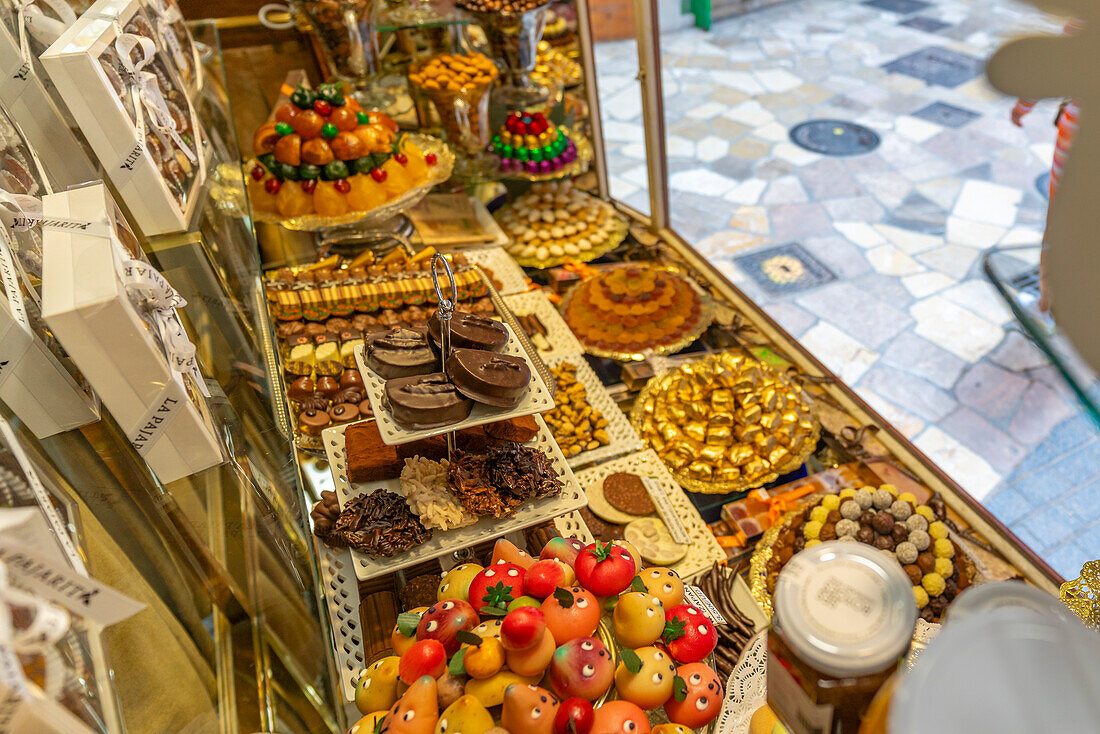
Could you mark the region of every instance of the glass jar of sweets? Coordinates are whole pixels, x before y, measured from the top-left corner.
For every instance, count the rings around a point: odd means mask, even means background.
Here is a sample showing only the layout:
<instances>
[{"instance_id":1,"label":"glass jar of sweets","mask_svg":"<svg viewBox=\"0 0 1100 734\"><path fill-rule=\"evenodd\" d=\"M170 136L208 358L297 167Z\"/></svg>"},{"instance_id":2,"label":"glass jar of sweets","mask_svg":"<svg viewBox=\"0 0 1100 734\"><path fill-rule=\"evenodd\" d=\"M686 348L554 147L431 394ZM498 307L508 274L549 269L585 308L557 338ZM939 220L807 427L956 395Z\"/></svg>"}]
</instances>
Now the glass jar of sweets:
<instances>
[{"instance_id":1,"label":"glass jar of sweets","mask_svg":"<svg viewBox=\"0 0 1100 734\"><path fill-rule=\"evenodd\" d=\"M894 672L910 643L917 613L909 580L896 560L887 553L856 541L828 541L796 554L779 574L773 600L774 614L768 640L767 692L769 705L792 734L857 734L862 716L879 688Z\"/></svg>"}]
</instances>

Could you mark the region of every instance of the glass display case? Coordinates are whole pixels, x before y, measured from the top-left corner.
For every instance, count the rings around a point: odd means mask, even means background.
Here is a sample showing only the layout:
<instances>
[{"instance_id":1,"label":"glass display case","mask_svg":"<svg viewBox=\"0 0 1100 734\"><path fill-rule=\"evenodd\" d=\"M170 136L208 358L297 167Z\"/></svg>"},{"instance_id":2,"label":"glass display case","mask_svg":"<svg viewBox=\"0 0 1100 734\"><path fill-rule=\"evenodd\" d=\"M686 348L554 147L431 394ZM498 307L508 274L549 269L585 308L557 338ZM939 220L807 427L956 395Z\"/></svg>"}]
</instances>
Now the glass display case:
<instances>
[{"instance_id":1,"label":"glass display case","mask_svg":"<svg viewBox=\"0 0 1100 734\"><path fill-rule=\"evenodd\" d=\"M726 508L751 492L772 512L793 510L790 488L878 485L913 487L927 499L988 578L1018 577L1055 594L1060 577L670 228L656 0L635 0L636 86L643 112L648 200L619 201L611 188L588 4L579 0L501 13L474 3L468 14L446 2L410 0L391 7L309 0L296 5L300 27L316 35L318 77L272 48L223 53L214 21L190 23L205 72L193 106L206 133L207 179L189 231L142 240L142 251L185 301L179 314L201 365L224 463L169 483L160 482L108 411L82 428L39 440L1 403L0 412L65 523L53 531L73 538L76 568L145 606L135 615L72 642L89 671L70 708L89 730L103 732L344 732L357 718L354 687L364 667L384 657L413 582L475 559L487 564L499 536L536 553L551 535L600 540L606 514L581 510L612 469L662 478L659 513L675 545L693 548L668 562L699 584L716 562L745 570L756 536ZM400 305L373 303L359 313L397 312L426 327L439 299L425 265L435 251L448 253L462 305L499 317L545 396L535 438L565 482L559 503L439 533L445 540L418 555L374 560L316 537L329 498L355 498L348 431L371 420L310 422L304 416L340 407L330 396L319 404L318 340L302 373L289 339L312 323L345 330L357 309L336 310L319 296L314 271L374 266L420 295ZM241 130L240 119L274 122L300 81L314 85L336 77L351 82L350 98L381 104L396 123L397 158L405 132L434 136L420 147L438 161L455 154L454 173L425 204L330 228L296 226L257 205L256 192L302 182L298 174L274 179ZM689 371L702 360L736 371L749 369L776 427L789 420L783 444L738 436L746 461L727 460L731 429L760 419L703 424L688 452L720 444L727 453L707 463L675 459L675 448L645 415L665 371ZM505 67L509 106L490 92L487 104L461 95L443 102L413 76L437 58L481 55ZM607 306L618 331L577 305L602 277L610 291L643 280L669 292L668 310L689 304L674 324L646 322ZM581 382L588 396L569 410L596 410L603 416L578 443L579 422L554 413ZM363 369L361 336L335 339L341 376ZM546 201L566 215L534 235L536 219L516 210ZM295 83L231 99L229 90L275 77ZM390 415L360 391L356 405L372 407L379 426ZM3 494L5 508L35 504L37 498ZM561 131L565 146L537 138L548 130ZM294 388L300 378L309 379L309 405ZM736 410L752 415L757 399L744 398ZM300 315L321 302L325 316ZM769 404L778 389L787 410ZM572 187L547 185L569 175Z\"/></svg>"}]
</instances>

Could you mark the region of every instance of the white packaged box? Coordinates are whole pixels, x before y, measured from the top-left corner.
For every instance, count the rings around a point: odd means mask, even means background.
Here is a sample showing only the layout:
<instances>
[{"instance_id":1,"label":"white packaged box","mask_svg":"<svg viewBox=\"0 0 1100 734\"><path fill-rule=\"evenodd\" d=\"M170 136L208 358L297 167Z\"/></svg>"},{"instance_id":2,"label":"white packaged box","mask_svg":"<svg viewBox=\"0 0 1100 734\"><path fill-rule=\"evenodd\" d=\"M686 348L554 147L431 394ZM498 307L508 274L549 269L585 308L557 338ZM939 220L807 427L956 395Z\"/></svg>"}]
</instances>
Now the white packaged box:
<instances>
[{"instance_id":1,"label":"white packaged box","mask_svg":"<svg viewBox=\"0 0 1100 734\"><path fill-rule=\"evenodd\" d=\"M223 462L223 455L218 433L202 392L206 389L191 344L181 326L174 307L182 301L163 277L144 258L103 183L45 196L43 203L44 233L43 318L161 482L167 483ZM111 223L82 227L71 222ZM51 219L62 219L62 228L51 224Z\"/></svg>"},{"instance_id":2,"label":"white packaged box","mask_svg":"<svg viewBox=\"0 0 1100 734\"><path fill-rule=\"evenodd\" d=\"M0 103L37 154L53 185L58 189L102 178L92 163L92 154L53 100L56 93L38 59L36 51L50 45L42 41L53 38L76 20L76 13L61 0L54 0L46 8L57 8L64 17L60 19L49 17L36 5L29 5L22 14L13 11L5 5L0 11ZM25 22L24 40L27 48L20 47L20 22Z\"/></svg>"},{"instance_id":3,"label":"white packaged box","mask_svg":"<svg viewBox=\"0 0 1100 734\"><path fill-rule=\"evenodd\" d=\"M35 330L20 289L20 275L7 226L0 225L0 363L0 398L39 439L94 422L99 417L94 401L81 387L43 340L43 335Z\"/></svg>"},{"instance_id":4,"label":"white packaged box","mask_svg":"<svg viewBox=\"0 0 1100 734\"><path fill-rule=\"evenodd\" d=\"M100 0L40 56L43 65L137 225L146 237L188 230L206 178L202 131L184 85L168 60L169 52L158 47L156 34L139 0Z\"/></svg>"},{"instance_id":5,"label":"white packaged box","mask_svg":"<svg viewBox=\"0 0 1100 734\"><path fill-rule=\"evenodd\" d=\"M192 100L196 99L203 83L203 68L200 54L176 0L144 0L146 11L154 26L162 46L168 50L170 58L189 92Z\"/></svg>"}]
</instances>

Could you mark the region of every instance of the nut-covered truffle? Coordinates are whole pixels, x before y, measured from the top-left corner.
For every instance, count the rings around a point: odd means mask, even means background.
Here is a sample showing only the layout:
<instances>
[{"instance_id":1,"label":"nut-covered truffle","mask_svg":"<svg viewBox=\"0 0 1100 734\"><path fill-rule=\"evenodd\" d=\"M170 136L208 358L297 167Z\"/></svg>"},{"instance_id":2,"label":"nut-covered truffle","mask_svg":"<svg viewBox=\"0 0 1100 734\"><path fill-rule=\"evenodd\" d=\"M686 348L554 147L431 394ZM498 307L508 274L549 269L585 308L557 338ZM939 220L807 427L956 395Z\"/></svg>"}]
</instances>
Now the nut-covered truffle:
<instances>
[{"instance_id":1,"label":"nut-covered truffle","mask_svg":"<svg viewBox=\"0 0 1100 734\"><path fill-rule=\"evenodd\" d=\"M945 580L940 574L933 572L924 574L921 584L931 597L937 596L943 593L945 589Z\"/></svg>"},{"instance_id":2,"label":"nut-covered truffle","mask_svg":"<svg viewBox=\"0 0 1100 734\"><path fill-rule=\"evenodd\" d=\"M936 558L944 558L948 559L953 558L955 553L953 545L950 540L944 539L938 539L934 541L932 550L933 554Z\"/></svg>"},{"instance_id":3,"label":"nut-covered truffle","mask_svg":"<svg viewBox=\"0 0 1100 734\"><path fill-rule=\"evenodd\" d=\"M920 530L916 530L909 533L908 541L914 544L919 551L924 551L928 549L931 543L931 539L927 532Z\"/></svg>"},{"instance_id":4,"label":"nut-covered truffle","mask_svg":"<svg viewBox=\"0 0 1100 734\"><path fill-rule=\"evenodd\" d=\"M859 530L859 524L852 519L842 519L836 523L835 528L838 537L855 537Z\"/></svg>"},{"instance_id":5,"label":"nut-covered truffle","mask_svg":"<svg viewBox=\"0 0 1100 734\"><path fill-rule=\"evenodd\" d=\"M918 514L911 514L906 520L906 526L911 531L927 531L928 527L928 521L922 516Z\"/></svg>"},{"instance_id":6,"label":"nut-covered truffle","mask_svg":"<svg viewBox=\"0 0 1100 734\"><path fill-rule=\"evenodd\" d=\"M912 513L912 508L909 503L899 499L894 501L890 506L890 511L896 520L901 521L905 521Z\"/></svg>"},{"instance_id":7,"label":"nut-covered truffle","mask_svg":"<svg viewBox=\"0 0 1100 734\"><path fill-rule=\"evenodd\" d=\"M954 565L950 559L943 557L936 557L934 565L934 571L942 576L946 579L950 578L954 574L955 570Z\"/></svg>"},{"instance_id":8,"label":"nut-covered truffle","mask_svg":"<svg viewBox=\"0 0 1100 734\"><path fill-rule=\"evenodd\" d=\"M929 535L935 540L944 539L948 537L948 528L944 522L938 520L930 523L928 530Z\"/></svg>"},{"instance_id":9,"label":"nut-covered truffle","mask_svg":"<svg viewBox=\"0 0 1100 734\"><path fill-rule=\"evenodd\" d=\"M930 600L928 594L925 589L918 585L914 585L913 590L914 599L918 608L922 609L928 605Z\"/></svg>"},{"instance_id":10,"label":"nut-covered truffle","mask_svg":"<svg viewBox=\"0 0 1100 734\"><path fill-rule=\"evenodd\" d=\"M873 495L868 489L864 488L856 491L852 498L859 506L863 510L871 509L873 505Z\"/></svg>"},{"instance_id":11,"label":"nut-covered truffle","mask_svg":"<svg viewBox=\"0 0 1100 734\"><path fill-rule=\"evenodd\" d=\"M840 506L839 511L843 518L855 521L860 517L862 510L859 504L853 499L844 501Z\"/></svg>"},{"instance_id":12,"label":"nut-covered truffle","mask_svg":"<svg viewBox=\"0 0 1100 734\"><path fill-rule=\"evenodd\" d=\"M874 492L872 501L873 507L877 510L885 510L890 507L894 500L893 494L884 489L879 489Z\"/></svg>"},{"instance_id":13,"label":"nut-covered truffle","mask_svg":"<svg viewBox=\"0 0 1100 734\"><path fill-rule=\"evenodd\" d=\"M899 562L904 566L908 564L913 564L917 561L918 552L917 548L911 543L906 541L899 543L896 547L895 552Z\"/></svg>"}]
</instances>

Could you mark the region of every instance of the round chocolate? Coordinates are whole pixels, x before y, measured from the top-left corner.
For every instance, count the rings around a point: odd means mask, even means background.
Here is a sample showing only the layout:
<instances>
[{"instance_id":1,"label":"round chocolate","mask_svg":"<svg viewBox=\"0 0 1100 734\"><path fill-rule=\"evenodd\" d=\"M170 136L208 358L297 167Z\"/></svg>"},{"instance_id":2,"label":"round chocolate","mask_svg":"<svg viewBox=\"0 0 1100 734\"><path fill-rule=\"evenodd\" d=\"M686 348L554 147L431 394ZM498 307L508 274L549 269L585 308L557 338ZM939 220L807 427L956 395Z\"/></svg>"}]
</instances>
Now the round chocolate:
<instances>
[{"instance_id":1,"label":"round chocolate","mask_svg":"<svg viewBox=\"0 0 1100 734\"><path fill-rule=\"evenodd\" d=\"M369 400L364 399L357 406L362 418L373 418L374 416L373 408Z\"/></svg>"},{"instance_id":2,"label":"round chocolate","mask_svg":"<svg viewBox=\"0 0 1100 734\"><path fill-rule=\"evenodd\" d=\"M331 423L331 417L327 412L318 410L303 410L299 415L298 419L301 432L310 435L319 435L324 428L328 427Z\"/></svg>"},{"instance_id":3,"label":"round chocolate","mask_svg":"<svg viewBox=\"0 0 1100 734\"><path fill-rule=\"evenodd\" d=\"M427 338L422 332L398 327L380 334L368 336L365 350L367 363L373 371L387 380L409 377L431 373L438 369L438 359L428 343Z\"/></svg>"},{"instance_id":4,"label":"round chocolate","mask_svg":"<svg viewBox=\"0 0 1100 734\"><path fill-rule=\"evenodd\" d=\"M334 404L346 404L344 403L357 404L365 399L365 391L362 386L352 387L342 388L335 393L331 399Z\"/></svg>"},{"instance_id":5,"label":"round chocolate","mask_svg":"<svg viewBox=\"0 0 1100 734\"><path fill-rule=\"evenodd\" d=\"M327 411L330 401L325 397L319 394L314 394L297 401L301 410L306 411Z\"/></svg>"},{"instance_id":6,"label":"round chocolate","mask_svg":"<svg viewBox=\"0 0 1100 734\"><path fill-rule=\"evenodd\" d=\"M837 536L835 523L830 522L822 525L822 527L819 533L819 539L823 541L836 539Z\"/></svg>"},{"instance_id":7,"label":"round chocolate","mask_svg":"<svg viewBox=\"0 0 1100 734\"><path fill-rule=\"evenodd\" d=\"M412 429L420 429L444 426L464 420L472 408L472 401L466 398L444 374L438 372L425 375L417 375L388 380L385 385L385 399L393 419L400 426Z\"/></svg>"},{"instance_id":8,"label":"round chocolate","mask_svg":"<svg viewBox=\"0 0 1100 734\"><path fill-rule=\"evenodd\" d=\"M873 543L875 536L874 530L870 527L865 525L860 527L855 537L860 542L867 544Z\"/></svg>"},{"instance_id":9,"label":"round chocolate","mask_svg":"<svg viewBox=\"0 0 1100 734\"><path fill-rule=\"evenodd\" d=\"M338 392L340 388L339 384L333 377L327 376L323 376L318 379L315 390L318 394L330 399Z\"/></svg>"},{"instance_id":10,"label":"round chocolate","mask_svg":"<svg viewBox=\"0 0 1100 734\"><path fill-rule=\"evenodd\" d=\"M882 550L894 550L895 544L891 536L885 535L880 535L875 538L873 545Z\"/></svg>"},{"instance_id":11,"label":"round chocolate","mask_svg":"<svg viewBox=\"0 0 1100 734\"><path fill-rule=\"evenodd\" d=\"M949 603L948 599L943 595L932 598L930 601L930 606L937 617L941 617L944 613Z\"/></svg>"},{"instance_id":12,"label":"round chocolate","mask_svg":"<svg viewBox=\"0 0 1100 734\"><path fill-rule=\"evenodd\" d=\"M476 349L454 349L446 364L446 372L458 390L466 397L491 406L514 409L526 393L531 379L531 371L525 359L521 357Z\"/></svg>"},{"instance_id":13,"label":"round chocolate","mask_svg":"<svg viewBox=\"0 0 1100 734\"><path fill-rule=\"evenodd\" d=\"M281 322L276 328L276 336L281 339L287 339L292 336L302 333L304 330L304 325L302 321Z\"/></svg>"},{"instance_id":14,"label":"round chocolate","mask_svg":"<svg viewBox=\"0 0 1100 734\"><path fill-rule=\"evenodd\" d=\"M487 350L499 352L508 343L509 335L507 329L498 321L482 315L456 311L452 316L449 323L450 331L450 345L455 348ZM438 312L428 322L429 333L437 346L441 346L441 327Z\"/></svg>"},{"instance_id":15,"label":"round chocolate","mask_svg":"<svg viewBox=\"0 0 1100 734\"><path fill-rule=\"evenodd\" d=\"M864 510L859 517L859 522L863 525L872 525L874 518L876 514L874 510Z\"/></svg>"},{"instance_id":16,"label":"round chocolate","mask_svg":"<svg viewBox=\"0 0 1100 734\"><path fill-rule=\"evenodd\" d=\"M806 540L804 536L799 535L795 537L792 543L792 547L796 553L804 549L806 544Z\"/></svg>"},{"instance_id":17,"label":"round chocolate","mask_svg":"<svg viewBox=\"0 0 1100 734\"><path fill-rule=\"evenodd\" d=\"M936 616L932 609L931 603L920 610L920 614L919 615L921 619L929 623L934 623Z\"/></svg>"},{"instance_id":18,"label":"round chocolate","mask_svg":"<svg viewBox=\"0 0 1100 734\"><path fill-rule=\"evenodd\" d=\"M841 513L837 510L829 510L827 517L826 522L834 524L840 520L843 519Z\"/></svg>"},{"instance_id":19,"label":"round chocolate","mask_svg":"<svg viewBox=\"0 0 1100 734\"><path fill-rule=\"evenodd\" d=\"M333 423L338 424L342 424L357 420L361 417L358 408L355 404L348 404L344 403L335 405L328 411Z\"/></svg>"},{"instance_id":20,"label":"round chocolate","mask_svg":"<svg viewBox=\"0 0 1100 734\"><path fill-rule=\"evenodd\" d=\"M923 573L918 565L914 564L908 564L902 567L910 579L911 584L915 586L920 584L923 577Z\"/></svg>"},{"instance_id":21,"label":"round chocolate","mask_svg":"<svg viewBox=\"0 0 1100 734\"><path fill-rule=\"evenodd\" d=\"M917 564L924 574L933 572L935 564L935 557L929 552L926 551L919 554L917 560Z\"/></svg>"},{"instance_id":22,"label":"round chocolate","mask_svg":"<svg viewBox=\"0 0 1100 734\"><path fill-rule=\"evenodd\" d=\"M885 535L891 533L895 525L895 521L892 515L887 511L879 511L874 517L871 524L876 533Z\"/></svg>"},{"instance_id":23,"label":"round chocolate","mask_svg":"<svg viewBox=\"0 0 1100 734\"><path fill-rule=\"evenodd\" d=\"M892 528L891 535L895 543L896 544L904 542L907 540L909 532L906 526L902 523L895 523L894 527Z\"/></svg>"},{"instance_id":24,"label":"round chocolate","mask_svg":"<svg viewBox=\"0 0 1100 734\"><path fill-rule=\"evenodd\" d=\"M287 397L293 401L299 402L313 395L315 391L315 385L313 380L309 376L304 376L296 379L287 389Z\"/></svg>"},{"instance_id":25,"label":"round chocolate","mask_svg":"<svg viewBox=\"0 0 1100 734\"><path fill-rule=\"evenodd\" d=\"M959 590L957 582L951 578L945 581L945 588L944 595L949 601L954 599L957 595Z\"/></svg>"}]
</instances>

